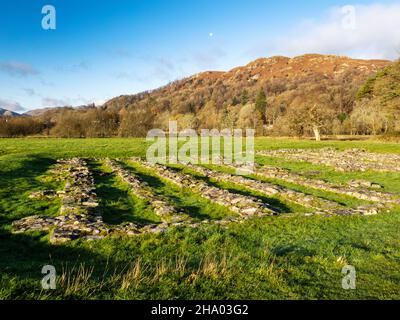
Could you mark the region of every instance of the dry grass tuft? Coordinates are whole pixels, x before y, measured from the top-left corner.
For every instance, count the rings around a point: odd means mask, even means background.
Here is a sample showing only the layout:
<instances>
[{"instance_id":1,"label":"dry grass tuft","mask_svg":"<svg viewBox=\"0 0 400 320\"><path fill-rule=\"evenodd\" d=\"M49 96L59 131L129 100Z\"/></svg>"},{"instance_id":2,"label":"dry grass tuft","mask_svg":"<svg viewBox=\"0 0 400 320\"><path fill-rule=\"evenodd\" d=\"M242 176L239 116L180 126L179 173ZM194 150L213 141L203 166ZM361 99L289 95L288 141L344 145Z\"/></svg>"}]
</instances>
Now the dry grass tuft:
<instances>
[{"instance_id":1,"label":"dry grass tuft","mask_svg":"<svg viewBox=\"0 0 400 320\"><path fill-rule=\"evenodd\" d=\"M139 284L142 278L143 268L142 262L141 258L138 258L131 266L126 273L121 276L121 290L127 290L133 283L136 287Z\"/></svg>"}]
</instances>

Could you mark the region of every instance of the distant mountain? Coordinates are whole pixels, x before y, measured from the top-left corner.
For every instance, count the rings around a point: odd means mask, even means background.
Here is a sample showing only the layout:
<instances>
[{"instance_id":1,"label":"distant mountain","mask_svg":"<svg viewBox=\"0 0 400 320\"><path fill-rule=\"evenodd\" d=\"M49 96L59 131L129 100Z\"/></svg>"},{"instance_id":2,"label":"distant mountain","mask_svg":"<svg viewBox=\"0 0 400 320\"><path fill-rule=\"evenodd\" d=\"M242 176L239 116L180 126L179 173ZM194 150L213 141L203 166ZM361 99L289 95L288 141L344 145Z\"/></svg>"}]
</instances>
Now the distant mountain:
<instances>
[{"instance_id":1,"label":"distant mountain","mask_svg":"<svg viewBox=\"0 0 400 320\"><path fill-rule=\"evenodd\" d=\"M0 108L0 116L4 116L15 117L21 116L20 114L3 108Z\"/></svg>"},{"instance_id":2,"label":"distant mountain","mask_svg":"<svg viewBox=\"0 0 400 320\"><path fill-rule=\"evenodd\" d=\"M31 110L24 113L26 115L32 116L36 117L34 116L39 116L50 110L55 110L58 108L54 108L48 107L49 108L44 108Z\"/></svg>"},{"instance_id":3,"label":"distant mountain","mask_svg":"<svg viewBox=\"0 0 400 320\"><path fill-rule=\"evenodd\" d=\"M70 107L72 106L56 107L50 107L35 109L25 112L24 115L32 116L33 117L37 117L41 116L45 114L49 114L54 115L60 112L67 110L85 110L85 109L93 107L93 105L81 105L83 106Z\"/></svg>"}]
</instances>

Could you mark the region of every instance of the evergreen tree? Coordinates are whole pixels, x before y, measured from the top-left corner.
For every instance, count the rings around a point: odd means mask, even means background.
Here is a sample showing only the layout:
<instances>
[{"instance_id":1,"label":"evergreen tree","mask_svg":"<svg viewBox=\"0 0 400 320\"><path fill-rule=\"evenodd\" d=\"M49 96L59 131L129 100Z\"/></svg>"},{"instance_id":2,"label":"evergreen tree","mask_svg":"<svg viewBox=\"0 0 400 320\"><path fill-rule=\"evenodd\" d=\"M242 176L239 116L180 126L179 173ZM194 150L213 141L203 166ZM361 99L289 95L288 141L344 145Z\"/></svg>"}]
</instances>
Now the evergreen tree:
<instances>
[{"instance_id":1,"label":"evergreen tree","mask_svg":"<svg viewBox=\"0 0 400 320\"><path fill-rule=\"evenodd\" d=\"M264 124L266 123L266 117L265 115L267 104L266 96L264 90L261 89L258 94L256 98L255 107L256 111L258 112Z\"/></svg>"},{"instance_id":2,"label":"evergreen tree","mask_svg":"<svg viewBox=\"0 0 400 320\"><path fill-rule=\"evenodd\" d=\"M234 106L238 105L240 102L239 100L235 95L232 100L231 105Z\"/></svg>"},{"instance_id":3,"label":"evergreen tree","mask_svg":"<svg viewBox=\"0 0 400 320\"><path fill-rule=\"evenodd\" d=\"M249 99L247 90L243 90L241 96L241 104L243 105L247 104Z\"/></svg>"}]
</instances>

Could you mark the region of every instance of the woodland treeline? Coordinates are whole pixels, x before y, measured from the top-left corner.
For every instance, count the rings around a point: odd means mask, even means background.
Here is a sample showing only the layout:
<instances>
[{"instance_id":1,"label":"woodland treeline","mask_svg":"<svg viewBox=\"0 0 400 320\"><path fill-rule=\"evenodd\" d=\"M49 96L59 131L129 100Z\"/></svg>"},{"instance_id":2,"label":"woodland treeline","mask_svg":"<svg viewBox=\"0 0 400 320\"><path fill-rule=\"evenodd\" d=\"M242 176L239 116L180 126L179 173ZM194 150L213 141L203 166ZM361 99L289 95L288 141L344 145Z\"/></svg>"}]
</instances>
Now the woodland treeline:
<instances>
[{"instance_id":1,"label":"woodland treeline","mask_svg":"<svg viewBox=\"0 0 400 320\"><path fill-rule=\"evenodd\" d=\"M198 84L191 78L177 81L157 90L130 96L122 96L111 100L101 107L87 106L78 109L69 107L49 110L38 116L0 117L0 137L11 137L39 135L70 138L97 137L144 137L152 128L168 129L168 121L173 120L178 122L179 129L191 128L196 129L255 128L258 135L290 136L314 136L318 140L322 134L331 135L366 135L395 134L400 132L400 63L396 62L376 74L367 80L361 80L353 71L336 78L315 74L297 79L273 79L264 83L241 81L228 85L220 81L202 79Z\"/></svg>"}]
</instances>

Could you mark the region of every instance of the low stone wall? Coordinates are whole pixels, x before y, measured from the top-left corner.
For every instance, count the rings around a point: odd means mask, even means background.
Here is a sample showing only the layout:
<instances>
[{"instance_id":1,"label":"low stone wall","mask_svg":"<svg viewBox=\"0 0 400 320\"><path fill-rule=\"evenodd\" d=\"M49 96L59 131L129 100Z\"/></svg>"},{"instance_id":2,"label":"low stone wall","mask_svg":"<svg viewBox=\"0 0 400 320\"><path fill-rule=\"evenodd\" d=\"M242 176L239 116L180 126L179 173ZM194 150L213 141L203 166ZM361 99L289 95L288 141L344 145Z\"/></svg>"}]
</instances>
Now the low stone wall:
<instances>
[{"instance_id":1,"label":"low stone wall","mask_svg":"<svg viewBox=\"0 0 400 320\"><path fill-rule=\"evenodd\" d=\"M321 214L327 214L352 215L356 214L369 215L377 214L381 208L381 206L371 205L362 206L355 209L351 208L346 208L338 203L310 195L288 189L283 187L268 183L251 179L241 176L210 170L200 166L188 165L194 170L207 177L223 182L229 182L244 186L254 191L266 194L270 196L277 195L291 202L296 203L305 207L316 209Z\"/></svg>"},{"instance_id":2,"label":"low stone wall","mask_svg":"<svg viewBox=\"0 0 400 320\"><path fill-rule=\"evenodd\" d=\"M341 185L332 183L318 179L307 178L299 174L293 173L288 170L274 167L263 166L255 169L255 174L263 177L281 180L291 183L303 186L339 194L342 194L362 200L380 203L395 204L400 204L400 197L395 194L377 191L365 188L360 188L361 184L356 186L348 184L346 185Z\"/></svg>"},{"instance_id":3,"label":"low stone wall","mask_svg":"<svg viewBox=\"0 0 400 320\"><path fill-rule=\"evenodd\" d=\"M254 191L262 193L269 196L279 196L289 201L303 206L307 208L311 208L319 210L325 210L339 208L342 206L334 202L295 191L276 185L268 183L247 178L242 176L225 173L207 169L203 167L191 165L187 165L192 169L201 174L212 179L223 182L229 182L244 186Z\"/></svg>"},{"instance_id":4,"label":"low stone wall","mask_svg":"<svg viewBox=\"0 0 400 320\"><path fill-rule=\"evenodd\" d=\"M381 185L373 182L358 179L352 180L345 184L337 184L319 179L308 178L300 174L294 173L287 169L269 166L264 166L256 165L249 167L229 163L229 164L224 163L222 158L221 163L239 172L244 175L253 174L266 178L280 180L302 186L329 192L346 195L355 198L366 201L375 202L381 204L400 204L400 195L381 191L377 191L383 188Z\"/></svg>"},{"instance_id":5,"label":"low stone wall","mask_svg":"<svg viewBox=\"0 0 400 320\"><path fill-rule=\"evenodd\" d=\"M186 174L178 172L160 164L151 164L138 158L133 158L131 160L145 167L154 171L163 178L177 185L182 188L186 188L201 195L202 197L220 205L227 207L232 211L238 214L244 219L253 217L254 216L259 216L272 215L276 213L276 211L256 198L248 196L232 193L227 190L217 188L209 185L204 182Z\"/></svg>"},{"instance_id":6,"label":"low stone wall","mask_svg":"<svg viewBox=\"0 0 400 320\"><path fill-rule=\"evenodd\" d=\"M161 218L162 222L168 223L181 222L190 220L190 217L167 202L163 197L154 194L153 190L149 187L147 183L142 181L131 173L123 168L115 161L110 159L106 159L106 165L111 168L114 173L119 176L121 180L128 184L130 188L132 193L143 200L147 202L148 205L152 207L156 215L157 215Z\"/></svg>"},{"instance_id":7,"label":"low stone wall","mask_svg":"<svg viewBox=\"0 0 400 320\"><path fill-rule=\"evenodd\" d=\"M61 243L82 237L88 239L95 239L100 238L108 234L108 230L103 222L102 217L98 215L97 209L98 205L93 178L84 160L79 158L64 160L59 160L58 163L52 173L58 175L61 179L65 179L65 188L57 193L61 200L60 216L54 217L32 216L14 222L13 227L15 232L21 232L38 230L39 231L48 231L53 229L50 239L51 243Z\"/></svg>"},{"instance_id":8,"label":"low stone wall","mask_svg":"<svg viewBox=\"0 0 400 320\"><path fill-rule=\"evenodd\" d=\"M309 162L315 164L320 164L329 166L338 171L366 171L368 170L384 172L400 172L400 155L396 154L388 154L372 153L357 149L352 149L344 151L340 151L330 148L324 148L322 149L287 149L268 151L261 151L257 153L263 156L283 158L296 161Z\"/></svg>"},{"instance_id":9,"label":"low stone wall","mask_svg":"<svg viewBox=\"0 0 400 320\"><path fill-rule=\"evenodd\" d=\"M93 178L84 159L77 158L60 160L51 172L66 183L63 190L55 192L56 191L35 192L31 195L30 199L42 199L43 196L50 196L58 195L61 199L60 215L55 217L44 216L36 215L24 218L13 222L13 233L19 233L30 231L52 231L50 238L51 244L58 244L77 239L92 240L100 239L108 235L128 235L130 236L151 233L163 232L170 226L166 223L142 226L132 223L110 227L105 224L98 209L98 203ZM178 226L179 222L173 225ZM165 208L169 211L169 207Z\"/></svg>"},{"instance_id":10,"label":"low stone wall","mask_svg":"<svg viewBox=\"0 0 400 320\"><path fill-rule=\"evenodd\" d=\"M188 189L213 202L226 207L239 215L216 220L204 220L196 222L170 204L161 196L155 194L151 187L131 173L121 167L117 162L110 159L105 160L110 167L123 181L129 185L133 193L147 202L162 219L162 224L142 225L131 223L114 226L109 226L105 224L102 218L95 190L94 180L85 160L78 158L59 160L52 173L60 180L65 181L65 189L58 191L34 191L29 198L33 200L50 199L56 197L61 198L61 205L59 215L54 217L35 215L13 222L13 232L17 233L29 231L44 231L51 232L50 241L54 244L62 243L77 239L92 240L100 239L106 236L134 236L143 234L164 232L172 227L183 227L196 228L202 225L214 224L226 227L232 223L241 223L248 219L277 214L277 210L254 197L237 194L224 189L211 186L199 179L164 166L151 164L138 158L131 159L140 165L153 171L163 178L183 188ZM278 195L303 206L315 209L315 212L305 214L306 216L317 215L329 216L334 215L352 215L356 214L367 215L375 214L384 207L379 203L373 206L364 206L354 209L345 208L334 202L297 192L272 184L246 178L242 176L228 174L190 165L192 169L205 176L220 181L226 181L242 185L255 191L270 195ZM329 191L329 183L306 178L281 169L264 167L256 169L257 174L290 182ZM368 190L381 199L386 199L387 194L375 191ZM353 186L347 186L348 190L358 189ZM317 181L318 185L309 183Z\"/></svg>"}]
</instances>

